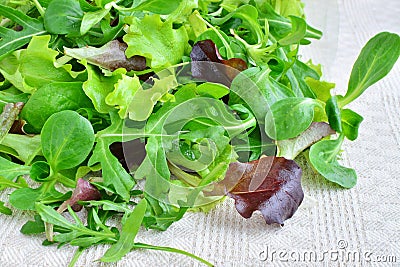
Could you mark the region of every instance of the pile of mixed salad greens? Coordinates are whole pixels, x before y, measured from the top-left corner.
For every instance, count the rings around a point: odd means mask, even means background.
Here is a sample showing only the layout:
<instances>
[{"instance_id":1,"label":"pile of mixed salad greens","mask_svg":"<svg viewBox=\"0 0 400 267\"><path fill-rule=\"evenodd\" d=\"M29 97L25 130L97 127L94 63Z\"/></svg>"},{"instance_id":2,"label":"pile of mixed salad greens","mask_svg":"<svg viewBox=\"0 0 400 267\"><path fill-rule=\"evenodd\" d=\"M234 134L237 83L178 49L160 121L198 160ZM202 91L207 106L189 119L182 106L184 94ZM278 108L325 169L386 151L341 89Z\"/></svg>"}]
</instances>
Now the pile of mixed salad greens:
<instances>
[{"instance_id":1,"label":"pile of mixed salad greens","mask_svg":"<svg viewBox=\"0 0 400 267\"><path fill-rule=\"evenodd\" d=\"M227 196L234 199L237 211L247 219L258 209L268 224L275 223L281 224L293 215L303 200L301 181L302 170L294 160L300 153L305 154L309 164L323 177L345 188L354 187L357 179L355 170L340 165L338 160L344 140L356 140L363 117L345 107L388 73L397 61L400 51L400 36L385 32L374 36L363 49L352 70L346 94L342 96L330 94L335 84L321 80L321 66L299 60L299 47L321 37L322 33L306 23L302 3L298 0L87 0L2 0L0 6L0 109L0 190L11 188L8 205L0 201L0 213L11 215L10 205L15 209L34 212L34 220L23 225L21 232L28 235L46 233L44 244L68 244L79 247L70 265L75 263L85 249L98 244L112 244L100 261L116 262L133 249L155 249L184 254L211 265L206 261L182 250L133 242L140 228L166 230L172 223L181 219L187 211L208 211ZM77 214L83 207L87 214L84 222ZM116 218L121 225L113 226Z\"/></svg>"}]
</instances>

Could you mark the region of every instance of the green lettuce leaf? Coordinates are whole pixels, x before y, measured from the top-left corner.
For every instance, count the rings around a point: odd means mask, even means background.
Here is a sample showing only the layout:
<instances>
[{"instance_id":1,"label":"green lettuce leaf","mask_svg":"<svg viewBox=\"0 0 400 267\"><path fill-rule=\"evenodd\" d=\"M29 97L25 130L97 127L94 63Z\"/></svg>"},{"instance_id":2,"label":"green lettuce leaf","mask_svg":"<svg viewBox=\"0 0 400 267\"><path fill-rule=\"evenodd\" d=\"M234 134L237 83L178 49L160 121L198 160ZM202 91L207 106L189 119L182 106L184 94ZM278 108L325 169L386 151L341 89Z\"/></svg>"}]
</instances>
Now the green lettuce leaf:
<instances>
[{"instance_id":1,"label":"green lettuce leaf","mask_svg":"<svg viewBox=\"0 0 400 267\"><path fill-rule=\"evenodd\" d=\"M33 37L26 49L20 50L8 55L0 61L0 73L17 88L22 91L28 93L32 93L38 88L53 82L68 82L76 80L78 74L71 71L72 67L71 65L61 65L56 62L56 58L59 54L58 52L48 47L50 39L50 35L46 35Z\"/></svg>"},{"instance_id":2,"label":"green lettuce leaf","mask_svg":"<svg viewBox=\"0 0 400 267\"><path fill-rule=\"evenodd\" d=\"M141 86L138 76L131 77L126 75L122 75L122 79L119 80L115 85L115 90L108 95L105 100L108 105L112 106L116 106L117 109L119 109L119 116L123 119L128 116L128 108L133 100L136 93Z\"/></svg>"},{"instance_id":3,"label":"green lettuce leaf","mask_svg":"<svg viewBox=\"0 0 400 267\"><path fill-rule=\"evenodd\" d=\"M123 40L129 45L126 51L127 58L136 55L144 56L150 63L151 68L156 69L160 69L179 63L182 59L188 46L188 36L184 27L180 27L179 29L173 29L172 21L168 21L162 22L159 15L148 15L141 19L134 17L126 18L126 22L130 25L128 33L124 36Z\"/></svg>"}]
</instances>

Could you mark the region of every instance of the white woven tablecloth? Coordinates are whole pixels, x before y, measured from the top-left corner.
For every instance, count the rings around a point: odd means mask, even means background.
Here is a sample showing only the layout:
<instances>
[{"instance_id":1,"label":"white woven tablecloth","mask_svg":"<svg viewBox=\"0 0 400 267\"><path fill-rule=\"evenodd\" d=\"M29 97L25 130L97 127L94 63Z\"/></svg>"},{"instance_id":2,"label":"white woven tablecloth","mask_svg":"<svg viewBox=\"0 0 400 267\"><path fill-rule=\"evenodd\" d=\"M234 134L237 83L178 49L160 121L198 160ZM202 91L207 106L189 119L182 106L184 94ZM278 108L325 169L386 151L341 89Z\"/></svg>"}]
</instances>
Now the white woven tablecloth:
<instances>
[{"instance_id":1,"label":"white woven tablecloth","mask_svg":"<svg viewBox=\"0 0 400 267\"><path fill-rule=\"evenodd\" d=\"M344 164L355 169L358 174L358 185L350 190L334 188L309 170L304 171L303 183L305 192L317 200L315 204L306 203L283 227L267 226L259 213L248 220L243 219L236 211L231 201L225 202L209 213L189 213L180 221L174 224L166 232L140 231L136 241L159 245L176 247L191 252L212 262L219 266L400 266L400 66L399 62L389 76L366 91L366 93L350 106L365 118L361 127L358 141L345 143ZM317 52L308 50L304 53L325 64L328 78L337 83L338 92L344 92L352 65L362 47L370 37L383 30L400 33L400 0L337 0L307 0L311 23L326 29L324 40L319 43ZM18 231L27 220L32 218L32 214L15 211L13 216L0 215L0 267L46 266L51 267L66 266L76 249L68 246L58 249L54 246L42 247L43 236L24 236ZM117 264L104 264L94 261L100 258L107 247L99 246L84 252L76 266L198 266L197 262L181 255L152 251L133 251ZM344 262L343 252L355 252L372 260L379 256L397 256L397 263ZM321 262L315 263L309 260L298 262L284 262L285 258L308 254L316 254ZM7 200L7 191L0 195L0 200ZM329 9L320 7L329 4Z\"/></svg>"}]
</instances>

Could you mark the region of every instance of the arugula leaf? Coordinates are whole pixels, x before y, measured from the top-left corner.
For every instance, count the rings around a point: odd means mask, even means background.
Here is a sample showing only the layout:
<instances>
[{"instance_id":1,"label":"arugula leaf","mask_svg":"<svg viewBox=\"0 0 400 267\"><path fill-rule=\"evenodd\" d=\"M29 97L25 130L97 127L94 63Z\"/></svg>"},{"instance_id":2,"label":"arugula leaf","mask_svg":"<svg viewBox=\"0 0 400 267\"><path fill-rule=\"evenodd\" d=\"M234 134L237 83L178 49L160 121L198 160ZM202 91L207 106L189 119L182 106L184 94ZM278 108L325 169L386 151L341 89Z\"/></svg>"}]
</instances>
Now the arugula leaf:
<instances>
[{"instance_id":1,"label":"arugula leaf","mask_svg":"<svg viewBox=\"0 0 400 267\"><path fill-rule=\"evenodd\" d=\"M146 199L142 199L137 205L133 211L129 216L122 227L119 239L116 244L115 244L109 248L101 259L102 262L114 262L119 260L128 253L132 250L132 243L136 236L142 223L147 207L147 203Z\"/></svg>"},{"instance_id":2,"label":"arugula leaf","mask_svg":"<svg viewBox=\"0 0 400 267\"><path fill-rule=\"evenodd\" d=\"M13 134L8 134L6 135L1 144L2 145L13 149L16 153L15 157L23 161L28 166L36 156L41 154L41 139L39 135L29 136L25 135Z\"/></svg>"},{"instance_id":3,"label":"arugula leaf","mask_svg":"<svg viewBox=\"0 0 400 267\"><path fill-rule=\"evenodd\" d=\"M180 27L179 29L173 29L172 21L168 21L162 22L159 15L147 15L142 19L131 17L126 18L126 22L130 25L128 33L122 38L128 45L126 52L127 58L137 55L143 56L149 61L149 65L154 69L160 69L179 63L184 55L188 45L188 36L184 27Z\"/></svg>"},{"instance_id":4,"label":"arugula leaf","mask_svg":"<svg viewBox=\"0 0 400 267\"><path fill-rule=\"evenodd\" d=\"M207 97L211 97L217 99L221 98L224 96L229 94L229 88L223 85L218 83L214 83L206 82L196 87L196 93L201 96Z\"/></svg>"},{"instance_id":5,"label":"arugula leaf","mask_svg":"<svg viewBox=\"0 0 400 267\"><path fill-rule=\"evenodd\" d=\"M43 233L45 231L45 227L43 222L40 217L40 215L35 215L34 217L34 221L29 221L24 224L21 229L20 232L26 235Z\"/></svg>"},{"instance_id":6,"label":"arugula leaf","mask_svg":"<svg viewBox=\"0 0 400 267\"><path fill-rule=\"evenodd\" d=\"M85 235L97 237L104 239L114 239L115 234L106 228L101 231L95 231L88 228L84 226L73 211L69 207L69 211L76 223L72 223L65 218L52 208L41 203L36 203L35 208L41 217L42 220L47 223L62 227L68 231L64 234L59 234L55 236L55 240L61 242L70 242L80 236Z\"/></svg>"},{"instance_id":7,"label":"arugula leaf","mask_svg":"<svg viewBox=\"0 0 400 267\"><path fill-rule=\"evenodd\" d=\"M254 6L250 5L243 5L231 12L223 18L212 18L211 22L216 25L220 25L226 22L232 18L237 18L241 19L244 27L251 31L254 37L256 43L263 43L265 38L261 27L257 20L258 18L258 11Z\"/></svg>"},{"instance_id":8,"label":"arugula leaf","mask_svg":"<svg viewBox=\"0 0 400 267\"><path fill-rule=\"evenodd\" d=\"M54 114L47 120L42 129L41 134L42 150L43 154L48 161L53 171L57 172L58 171L72 168L83 162L89 154L93 147L95 138L93 129L89 121L88 121L77 113L73 111L66 110Z\"/></svg>"},{"instance_id":9,"label":"arugula leaf","mask_svg":"<svg viewBox=\"0 0 400 267\"><path fill-rule=\"evenodd\" d=\"M291 33L290 33L278 41L280 45L284 46L299 43L305 37L307 29L307 25L304 19L294 16L290 16L290 18L292 25L292 29Z\"/></svg>"},{"instance_id":10,"label":"arugula leaf","mask_svg":"<svg viewBox=\"0 0 400 267\"><path fill-rule=\"evenodd\" d=\"M297 59L295 59L294 63L290 69L287 74L287 77L291 84L293 92L299 97L303 96L311 98L316 98L315 94L308 85L305 80L308 78L312 78L316 80L319 80L319 76L317 72L310 67L303 63Z\"/></svg>"},{"instance_id":11,"label":"arugula leaf","mask_svg":"<svg viewBox=\"0 0 400 267\"><path fill-rule=\"evenodd\" d=\"M129 201L130 197L129 192L135 184L133 178L128 174L119 161L110 151L109 147L112 143L117 142L132 140L143 137L144 135L143 131L138 129L138 130L133 129L131 133L124 130L124 120L120 119L116 113L111 113L112 124L104 130L97 133L96 140L96 145L87 165L92 166L97 163L101 163L104 182L105 186L112 186L116 191L125 201Z\"/></svg>"},{"instance_id":12,"label":"arugula leaf","mask_svg":"<svg viewBox=\"0 0 400 267\"><path fill-rule=\"evenodd\" d=\"M10 204L14 207L21 210L35 210L35 202L39 199L42 194L41 188L31 189L33 188L21 188L12 192L9 198Z\"/></svg>"},{"instance_id":13,"label":"arugula leaf","mask_svg":"<svg viewBox=\"0 0 400 267\"><path fill-rule=\"evenodd\" d=\"M147 249L154 250L163 251L181 254L192 258L201 262L206 265L210 267L212 267L215 265L197 256L182 250L174 248L168 247L155 246L147 244L141 243L134 243L133 248L136 249Z\"/></svg>"},{"instance_id":14,"label":"arugula leaf","mask_svg":"<svg viewBox=\"0 0 400 267\"><path fill-rule=\"evenodd\" d=\"M358 97L369 87L387 75L393 67L400 55L400 39L399 35L393 33L383 32L378 34L368 41L362 50L353 67L350 78L347 91L345 96L339 100L340 107L342 107L353 101Z\"/></svg>"},{"instance_id":15,"label":"arugula leaf","mask_svg":"<svg viewBox=\"0 0 400 267\"><path fill-rule=\"evenodd\" d=\"M289 34L292 30L291 20L277 13L274 9L269 3L262 0L256 0L257 9L259 10L260 19L267 19L268 21L270 33L272 34L274 38L278 39L283 38ZM314 28L307 24L307 28L305 38L309 38L320 39L322 36L322 32ZM298 17L302 17L301 14L293 14Z\"/></svg>"},{"instance_id":16,"label":"arugula leaf","mask_svg":"<svg viewBox=\"0 0 400 267\"><path fill-rule=\"evenodd\" d=\"M10 179L8 179L4 177L0 176L0 190L2 190L6 188L14 188L18 189L21 188L25 188L29 186L23 178L18 178L16 182L14 182Z\"/></svg>"},{"instance_id":17,"label":"arugula leaf","mask_svg":"<svg viewBox=\"0 0 400 267\"><path fill-rule=\"evenodd\" d=\"M24 28L20 31L17 31L0 26L0 58L10 52L22 47L30 41L33 36L41 35L46 33L43 26L42 22L37 19L32 18L26 15L20 11L16 9L0 4L0 13L4 16L15 22Z\"/></svg>"},{"instance_id":18,"label":"arugula leaf","mask_svg":"<svg viewBox=\"0 0 400 267\"><path fill-rule=\"evenodd\" d=\"M14 163L0 156L0 177L3 177L9 180L13 180L19 176L27 174L29 174L31 167L29 166L25 166Z\"/></svg>"}]
</instances>

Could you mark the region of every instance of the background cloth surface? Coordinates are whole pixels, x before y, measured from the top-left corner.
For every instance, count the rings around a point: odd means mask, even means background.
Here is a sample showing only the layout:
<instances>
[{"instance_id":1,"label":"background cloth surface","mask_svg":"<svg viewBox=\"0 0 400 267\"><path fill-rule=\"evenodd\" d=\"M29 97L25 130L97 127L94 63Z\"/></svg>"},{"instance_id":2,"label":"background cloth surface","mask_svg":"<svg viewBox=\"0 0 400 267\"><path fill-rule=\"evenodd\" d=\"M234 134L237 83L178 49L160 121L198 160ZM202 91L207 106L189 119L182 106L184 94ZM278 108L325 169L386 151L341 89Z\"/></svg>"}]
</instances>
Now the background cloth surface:
<instances>
[{"instance_id":1,"label":"background cloth surface","mask_svg":"<svg viewBox=\"0 0 400 267\"><path fill-rule=\"evenodd\" d=\"M176 247L191 252L220 266L400 266L400 66L398 62L390 75L367 91L350 106L365 118L360 130L359 139L354 142L345 142L342 163L355 169L358 175L358 185L350 190L334 188L310 170L304 170L303 182L305 193L316 199L315 203L307 201L283 227L266 225L260 214L254 214L250 220L243 219L235 210L232 201L228 200L209 213L187 213L181 221L174 224L165 232L141 231L136 241L158 245ZM381 31L391 31L400 34L400 0L307 0L307 9L311 24L324 30L324 40L302 52L305 58L313 58L315 63L322 62L325 68L326 79L337 83L337 93L343 93L346 87L351 68L362 47L372 36ZM0 215L0 267L50 267L67 266L76 249L67 245L58 250L55 246L42 247L43 236L25 236L20 233L21 226L33 216L29 213L14 211L14 216ZM153 251L133 251L118 263L110 264L95 262L106 250L107 246L98 246L84 252L76 266L94 267L101 266L201 266L196 262L182 255ZM379 256L397 256L397 263L347 262L340 258L344 252L355 252L369 255L371 260L377 260ZM338 252L339 256L326 255L322 262L307 261L285 262L285 258L271 257L271 253L282 251L294 257L315 253L321 259L323 252ZM9 190L0 194L0 200L6 200Z\"/></svg>"}]
</instances>

